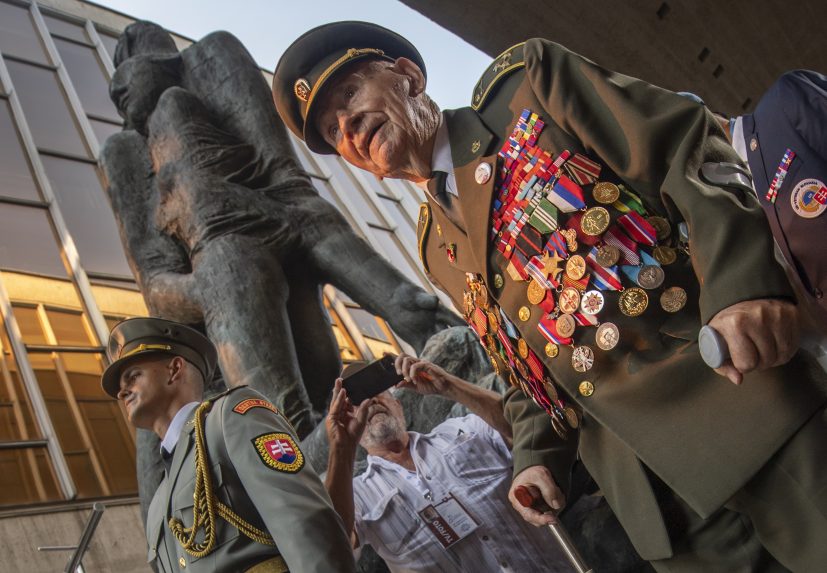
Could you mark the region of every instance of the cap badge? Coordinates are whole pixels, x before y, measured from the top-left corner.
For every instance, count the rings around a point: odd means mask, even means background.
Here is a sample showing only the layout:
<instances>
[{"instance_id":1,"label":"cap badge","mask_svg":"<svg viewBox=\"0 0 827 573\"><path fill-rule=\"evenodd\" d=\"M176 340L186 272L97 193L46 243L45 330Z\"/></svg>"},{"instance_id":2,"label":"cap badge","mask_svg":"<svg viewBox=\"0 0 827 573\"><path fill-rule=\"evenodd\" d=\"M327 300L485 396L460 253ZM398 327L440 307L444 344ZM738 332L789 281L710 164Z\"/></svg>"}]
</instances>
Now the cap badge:
<instances>
[{"instance_id":1,"label":"cap badge","mask_svg":"<svg viewBox=\"0 0 827 573\"><path fill-rule=\"evenodd\" d=\"M481 144L479 140L477 140L472 143L471 148L471 152L474 153L478 152L481 146Z\"/></svg>"},{"instance_id":2,"label":"cap badge","mask_svg":"<svg viewBox=\"0 0 827 573\"><path fill-rule=\"evenodd\" d=\"M299 78L294 85L294 92L297 98L304 102L308 101L311 90L311 87L308 81L304 78Z\"/></svg>"}]
</instances>

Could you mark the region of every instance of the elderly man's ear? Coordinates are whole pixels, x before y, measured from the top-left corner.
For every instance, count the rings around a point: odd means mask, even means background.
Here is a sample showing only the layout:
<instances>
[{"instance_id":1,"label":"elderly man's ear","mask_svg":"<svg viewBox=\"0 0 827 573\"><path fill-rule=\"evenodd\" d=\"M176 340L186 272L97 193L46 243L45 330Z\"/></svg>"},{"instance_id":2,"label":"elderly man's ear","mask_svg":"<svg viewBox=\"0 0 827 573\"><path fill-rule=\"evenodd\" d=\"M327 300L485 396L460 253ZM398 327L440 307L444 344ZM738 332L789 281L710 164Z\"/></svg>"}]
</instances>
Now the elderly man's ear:
<instances>
[{"instance_id":1,"label":"elderly man's ear","mask_svg":"<svg viewBox=\"0 0 827 573\"><path fill-rule=\"evenodd\" d=\"M426 80L424 75L419 67L411 60L404 57L399 57L391 67L392 70L409 78L409 96L416 97L425 91Z\"/></svg>"}]
</instances>

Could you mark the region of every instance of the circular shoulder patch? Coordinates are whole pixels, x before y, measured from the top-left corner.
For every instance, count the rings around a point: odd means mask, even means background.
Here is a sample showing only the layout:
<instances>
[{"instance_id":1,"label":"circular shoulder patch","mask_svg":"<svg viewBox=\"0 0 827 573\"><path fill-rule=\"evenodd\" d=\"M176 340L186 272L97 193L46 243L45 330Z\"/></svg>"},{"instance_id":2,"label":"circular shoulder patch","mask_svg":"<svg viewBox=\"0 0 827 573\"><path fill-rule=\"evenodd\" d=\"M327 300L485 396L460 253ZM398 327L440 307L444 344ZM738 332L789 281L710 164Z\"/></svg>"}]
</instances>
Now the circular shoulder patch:
<instances>
[{"instance_id":1,"label":"circular shoulder patch","mask_svg":"<svg viewBox=\"0 0 827 573\"><path fill-rule=\"evenodd\" d=\"M304 462L304 457L297 444L291 435L286 433L267 433L254 438L252 442L260 458L265 465L275 470L287 473L295 473L302 469Z\"/></svg>"},{"instance_id":2,"label":"circular shoulder patch","mask_svg":"<svg viewBox=\"0 0 827 573\"><path fill-rule=\"evenodd\" d=\"M827 188L823 182L813 178L802 180L796 185L791 194L791 205L794 212L799 216L806 218L815 218L822 214L827 208Z\"/></svg>"}]
</instances>

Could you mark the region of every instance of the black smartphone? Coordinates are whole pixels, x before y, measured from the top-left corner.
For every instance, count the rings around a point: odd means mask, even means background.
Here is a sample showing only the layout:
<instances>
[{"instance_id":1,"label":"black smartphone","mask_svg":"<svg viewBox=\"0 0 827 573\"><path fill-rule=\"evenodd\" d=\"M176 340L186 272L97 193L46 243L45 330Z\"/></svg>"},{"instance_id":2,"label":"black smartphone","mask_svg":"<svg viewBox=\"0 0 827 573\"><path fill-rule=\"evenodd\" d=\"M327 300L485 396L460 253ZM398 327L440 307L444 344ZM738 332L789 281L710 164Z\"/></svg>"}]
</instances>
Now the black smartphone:
<instances>
[{"instance_id":1,"label":"black smartphone","mask_svg":"<svg viewBox=\"0 0 827 573\"><path fill-rule=\"evenodd\" d=\"M377 395L401 382L403 378L402 374L397 374L394 366L395 356L391 355L387 355L364 366L345 369L343 380L343 386L352 404L357 405L363 401Z\"/></svg>"}]
</instances>

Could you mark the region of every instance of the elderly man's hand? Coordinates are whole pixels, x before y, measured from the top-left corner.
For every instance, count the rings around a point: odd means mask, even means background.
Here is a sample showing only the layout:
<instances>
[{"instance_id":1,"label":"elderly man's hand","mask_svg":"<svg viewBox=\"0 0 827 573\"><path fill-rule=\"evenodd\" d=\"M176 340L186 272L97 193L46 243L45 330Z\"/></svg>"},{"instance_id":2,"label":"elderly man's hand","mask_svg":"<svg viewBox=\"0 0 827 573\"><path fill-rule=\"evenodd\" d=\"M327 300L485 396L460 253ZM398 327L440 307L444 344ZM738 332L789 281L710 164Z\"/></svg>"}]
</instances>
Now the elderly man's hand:
<instances>
[{"instance_id":1,"label":"elderly man's hand","mask_svg":"<svg viewBox=\"0 0 827 573\"><path fill-rule=\"evenodd\" d=\"M396 373L403 375L405 379L396 386L400 388L410 388L422 395L435 394L446 396L450 393L453 383L453 377L441 368L433 363L401 353L395 360Z\"/></svg>"},{"instance_id":2,"label":"elderly man's hand","mask_svg":"<svg viewBox=\"0 0 827 573\"><path fill-rule=\"evenodd\" d=\"M710 320L709 325L717 330L724 339L729 349L730 360L715 371L735 384L741 384L743 375L755 370L762 370L783 364L789 361L799 348L799 327L796 306L788 301L776 299L759 299L737 303L720 311Z\"/></svg>"},{"instance_id":3,"label":"elderly man's hand","mask_svg":"<svg viewBox=\"0 0 827 573\"><path fill-rule=\"evenodd\" d=\"M345 451L354 455L365 428L369 406L372 400L364 400L358 408L354 407L347 396L346 390L342 386L342 379L338 378L335 382L331 403L325 421L325 427L331 451Z\"/></svg>"},{"instance_id":4,"label":"elderly man's hand","mask_svg":"<svg viewBox=\"0 0 827 573\"><path fill-rule=\"evenodd\" d=\"M514 508L526 522L539 527L558 522L555 513L538 511L537 509L525 507L519 503L514 491L521 486L526 487L536 498L541 496L546 505L556 511L561 511L565 505L565 496L556 483L550 471L544 466L537 465L528 467L519 473L514 479L508 494L508 498Z\"/></svg>"}]
</instances>

